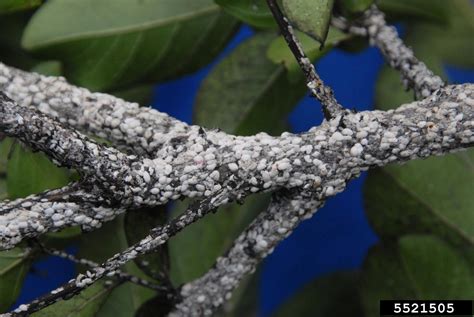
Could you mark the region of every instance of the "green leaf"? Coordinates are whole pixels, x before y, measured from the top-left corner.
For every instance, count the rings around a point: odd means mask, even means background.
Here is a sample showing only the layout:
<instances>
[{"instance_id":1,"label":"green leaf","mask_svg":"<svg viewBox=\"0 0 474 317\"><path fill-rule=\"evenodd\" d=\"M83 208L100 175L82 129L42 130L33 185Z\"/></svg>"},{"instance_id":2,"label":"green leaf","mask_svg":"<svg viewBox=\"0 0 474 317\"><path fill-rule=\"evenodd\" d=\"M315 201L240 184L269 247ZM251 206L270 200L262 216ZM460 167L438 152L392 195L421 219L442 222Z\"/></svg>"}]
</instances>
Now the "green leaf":
<instances>
[{"instance_id":1,"label":"green leaf","mask_svg":"<svg viewBox=\"0 0 474 317\"><path fill-rule=\"evenodd\" d=\"M0 2L0 15L5 13L9 13L22 10L26 10L34 8L40 6L42 2L42 0L3 0L1 1Z\"/></svg>"},{"instance_id":2,"label":"green leaf","mask_svg":"<svg viewBox=\"0 0 474 317\"><path fill-rule=\"evenodd\" d=\"M30 71L34 72L47 76L61 76L62 74L62 67L60 62L56 61L47 61L36 64Z\"/></svg>"},{"instance_id":3,"label":"green leaf","mask_svg":"<svg viewBox=\"0 0 474 317\"><path fill-rule=\"evenodd\" d=\"M228 13L236 17L246 23L259 28L276 28L276 24L272 14L269 9L267 5L265 0L214 0L219 5Z\"/></svg>"},{"instance_id":4,"label":"green leaf","mask_svg":"<svg viewBox=\"0 0 474 317\"><path fill-rule=\"evenodd\" d=\"M166 224L167 219L167 215L165 206L159 206L154 208L144 208L127 212L125 216L124 227L128 245L132 245L138 242L146 236L150 230L158 226ZM145 261L149 264L141 269L149 276L153 277L161 273L168 275L169 271L169 263L168 244L166 243L158 248L152 253L140 257L139 261Z\"/></svg>"},{"instance_id":5,"label":"green leaf","mask_svg":"<svg viewBox=\"0 0 474 317\"><path fill-rule=\"evenodd\" d=\"M431 299L435 300L450 299L469 299L474 298L474 276L471 264L454 249L441 240L433 236L406 236L401 238L398 244L385 244L379 245L371 250L363 266L363 271L361 279L361 295L366 317L379 316L379 300L384 299Z\"/></svg>"},{"instance_id":6,"label":"green leaf","mask_svg":"<svg viewBox=\"0 0 474 317\"><path fill-rule=\"evenodd\" d=\"M273 316L278 317L307 316L315 317L338 316L362 316L362 309L359 302L358 283L359 276L358 272L337 272L317 279L305 286L288 300L282 304Z\"/></svg>"},{"instance_id":7,"label":"green leaf","mask_svg":"<svg viewBox=\"0 0 474 317\"><path fill-rule=\"evenodd\" d=\"M43 153L34 153L18 143L14 148L7 164L7 185L8 195L10 199L25 197L31 194L38 193L48 189L59 188L69 183L69 174L67 170L59 168L52 163Z\"/></svg>"},{"instance_id":8,"label":"green leaf","mask_svg":"<svg viewBox=\"0 0 474 317\"><path fill-rule=\"evenodd\" d=\"M362 13L370 7L374 2L374 0L337 0L336 3L343 13L345 15L351 16L354 15L358 15Z\"/></svg>"},{"instance_id":9,"label":"green leaf","mask_svg":"<svg viewBox=\"0 0 474 317\"><path fill-rule=\"evenodd\" d=\"M96 90L103 90L120 87L142 80L162 80L191 72L208 63L216 56L236 29L237 21L224 13L212 0L176 0L172 1L86 0L81 1L69 0L50 0L37 11L26 28L21 44L28 50L50 59L62 61L65 76L72 82Z\"/></svg>"},{"instance_id":10,"label":"green leaf","mask_svg":"<svg viewBox=\"0 0 474 317\"><path fill-rule=\"evenodd\" d=\"M403 86L401 81L400 72L386 65L382 67L376 82L375 97L375 104L376 108L383 110L393 109L403 104L411 102L415 100L415 96L413 91L409 90L407 91Z\"/></svg>"},{"instance_id":11,"label":"green leaf","mask_svg":"<svg viewBox=\"0 0 474 317\"><path fill-rule=\"evenodd\" d=\"M29 270L31 263L30 253L24 249L18 248L13 248L15 249L0 252L0 312L6 312L14 303L19 294L23 284L24 279Z\"/></svg>"},{"instance_id":12,"label":"green leaf","mask_svg":"<svg viewBox=\"0 0 474 317\"><path fill-rule=\"evenodd\" d=\"M325 41L328 33L330 20L332 15L332 11L334 0L282 0L284 10L289 20L295 24L296 28L314 38L323 44Z\"/></svg>"},{"instance_id":13,"label":"green leaf","mask_svg":"<svg viewBox=\"0 0 474 317\"><path fill-rule=\"evenodd\" d=\"M220 207L217 213L207 215L206 217L191 226L186 227L182 232L169 241L169 246L171 270L170 274L172 280L175 285L179 285L199 277L210 269L218 256L223 254L230 246L239 233L248 225L258 212L262 211L268 203L268 196L257 195L253 195L247 198L244 205L231 204ZM177 202L172 214L173 218L182 213L188 205L187 201L182 202Z\"/></svg>"},{"instance_id":14,"label":"green leaf","mask_svg":"<svg viewBox=\"0 0 474 317\"><path fill-rule=\"evenodd\" d=\"M135 285L130 282L127 282L115 288L110 294L96 316L99 317L107 317L111 316L116 317L127 317L134 316L138 309L156 293L149 289L147 289L141 286ZM137 267L132 268L128 268L127 272L138 276L141 272Z\"/></svg>"},{"instance_id":15,"label":"green leaf","mask_svg":"<svg viewBox=\"0 0 474 317\"><path fill-rule=\"evenodd\" d=\"M197 96L194 116L195 122L208 128L220 128L227 132L242 135L251 135L263 131L273 134L281 132L286 123L286 116L296 104L307 92L303 76L293 82L289 82L284 66L275 64L266 58L266 52L270 43L275 39L275 35L268 33L259 33L241 44L227 57L217 65L203 82Z\"/></svg>"},{"instance_id":16,"label":"green leaf","mask_svg":"<svg viewBox=\"0 0 474 317\"><path fill-rule=\"evenodd\" d=\"M441 25L425 23L415 23L407 28L408 38L412 44L417 43L417 49L426 51L440 60L446 63L456 66L474 68L474 62L473 56L474 48L474 42L471 37L474 32L474 7L469 1L463 0L454 0L446 3L445 10L449 16L449 25Z\"/></svg>"},{"instance_id":17,"label":"green leaf","mask_svg":"<svg viewBox=\"0 0 474 317\"><path fill-rule=\"evenodd\" d=\"M392 237L410 233L433 233L459 247L474 247L474 197L471 192L474 187L474 149L467 152L453 154L442 157L434 157L423 161L419 160L410 162L401 167L393 165L384 168L371 171L366 182L365 191L366 211L373 228L381 237Z\"/></svg>"},{"instance_id":18,"label":"green leaf","mask_svg":"<svg viewBox=\"0 0 474 317\"><path fill-rule=\"evenodd\" d=\"M421 19L436 23L447 24L449 21L448 8L451 4L451 1L448 2L444 0L379 0L377 3L379 8L387 14L392 19L414 21L418 21Z\"/></svg>"},{"instance_id":19,"label":"green leaf","mask_svg":"<svg viewBox=\"0 0 474 317\"><path fill-rule=\"evenodd\" d=\"M114 220L105 224L100 229L81 235L81 240L79 246L78 256L84 258L92 260L98 263L101 263L118 252L122 251L128 247L127 239L124 229L124 215L120 215ZM100 317L102 316L127 317L134 316L137 309L154 295L153 291L138 285L127 282L120 285L113 290L104 302L101 308L96 316ZM137 267L132 260L121 268L129 273L143 278L147 278Z\"/></svg>"},{"instance_id":20,"label":"green leaf","mask_svg":"<svg viewBox=\"0 0 474 317\"><path fill-rule=\"evenodd\" d=\"M6 186L6 181L4 177L0 177L0 199L2 200L7 198L8 196Z\"/></svg>"},{"instance_id":21,"label":"green leaf","mask_svg":"<svg viewBox=\"0 0 474 317\"><path fill-rule=\"evenodd\" d=\"M104 281L98 281L77 295L67 300L60 301L37 312L32 314L33 317L90 317L97 316L97 313L116 285L107 286Z\"/></svg>"},{"instance_id":22,"label":"green leaf","mask_svg":"<svg viewBox=\"0 0 474 317\"><path fill-rule=\"evenodd\" d=\"M313 62L320 58L341 42L351 37L349 35L334 28L330 28L329 31L324 48L321 48L320 44L312 38L301 32L295 32L308 58ZM294 78L299 78L301 74L297 75L296 73L302 73L299 65L283 37L280 36L272 41L267 51L267 57L276 64L282 64L287 68L290 81Z\"/></svg>"},{"instance_id":23,"label":"green leaf","mask_svg":"<svg viewBox=\"0 0 474 317\"><path fill-rule=\"evenodd\" d=\"M0 174L4 175L7 171L7 167L8 157L12 148L13 143L14 141L13 139L8 137L4 137L0 142Z\"/></svg>"}]
</instances>

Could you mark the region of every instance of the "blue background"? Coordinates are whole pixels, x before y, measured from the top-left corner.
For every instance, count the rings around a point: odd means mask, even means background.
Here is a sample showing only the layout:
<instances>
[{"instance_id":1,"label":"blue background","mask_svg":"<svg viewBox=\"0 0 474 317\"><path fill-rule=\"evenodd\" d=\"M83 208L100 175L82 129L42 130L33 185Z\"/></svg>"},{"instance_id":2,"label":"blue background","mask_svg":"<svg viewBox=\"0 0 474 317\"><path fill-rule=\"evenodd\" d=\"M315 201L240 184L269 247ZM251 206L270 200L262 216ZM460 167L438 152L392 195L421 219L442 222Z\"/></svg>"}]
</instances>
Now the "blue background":
<instances>
[{"instance_id":1,"label":"blue background","mask_svg":"<svg viewBox=\"0 0 474 317\"><path fill-rule=\"evenodd\" d=\"M260 286L260 316L268 316L284 300L306 283L317 277L334 271L359 268L369 248L377 242L377 237L371 229L365 217L361 190L366 174L350 183L346 191L331 199L313 218L302 223L289 238L282 242L265 261ZM338 101L347 107L361 110L372 109L375 84L378 72L384 61L376 48L369 48L359 53L347 53L336 49L318 61L317 69L322 79L334 89ZM210 65L193 74L156 86L154 107L191 124L193 103L201 82L210 71L213 66L241 42L252 35L252 30L244 25L221 55ZM67 281L75 275L74 266L67 260L49 257L35 264L31 273L27 276L18 304L32 300ZM290 115L289 120L293 132L304 131L321 122L322 116L319 105L313 98L305 97ZM474 72L449 67L445 67L451 83L474 82Z\"/></svg>"}]
</instances>

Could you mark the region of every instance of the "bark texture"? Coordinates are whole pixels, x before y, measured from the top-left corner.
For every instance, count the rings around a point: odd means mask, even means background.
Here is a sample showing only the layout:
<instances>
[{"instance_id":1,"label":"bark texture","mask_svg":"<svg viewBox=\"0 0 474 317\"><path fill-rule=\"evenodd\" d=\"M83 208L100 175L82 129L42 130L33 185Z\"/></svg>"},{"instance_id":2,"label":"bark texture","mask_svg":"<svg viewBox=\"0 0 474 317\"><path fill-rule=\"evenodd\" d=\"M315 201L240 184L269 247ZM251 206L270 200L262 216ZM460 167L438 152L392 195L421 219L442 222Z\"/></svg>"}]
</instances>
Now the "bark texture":
<instances>
[{"instance_id":1,"label":"bark texture","mask_svg":"<svg viewBox=\"0 0 474 317\"><path fill-rule=\"evenodd\" d=\"M173 295L176 305L170 316L194 316L211 315L227 300L243 278L305 219L309 218L329 198L344 190L347 183L369 168L458 151L474 145L474 84L446 85L419 61L400 39L393 28L386 25L383 14L374 7L352 25L340 17L333 20L334 25L354 34L368 36L373 44L379 47L390 65L400 71L404 82L421 100L403 105L394 110L353 112L345 109L337 103L331 89L324 84L307 62L286 18L273 11L288 42L306 75L311 92L322 102L327 119L320 125L300 134L284 133L276 138L265 133L242 137L187 124L150 108L144 108L106 94L94 93L67 83L64 78L43 76L18 70L0 63L0 133L19 139L33 149L45 153L55 164L77 170L82 179L65 187L20 199L0 202L0 249L10 249L27 238L34 238L44 233L78 225L90 230L97 227L129 209L160 205L172 200L194 197L196 201L182 214L165 225L153 229L141 241L100 264L84 261L90 268L64 285L4 316L24 316L76 294L102 277L114 276L150 287L161 288L120 272L119 268L127 262L154 250L183 229L224 204L261 192L273 192L271 203L236 240L232 246L204 276L183 286ZM105 146L88 137L96 136L110 140L113 146ZM49 251L53 254L82 262L59 251Z\"/></svg>"}]
</instances>

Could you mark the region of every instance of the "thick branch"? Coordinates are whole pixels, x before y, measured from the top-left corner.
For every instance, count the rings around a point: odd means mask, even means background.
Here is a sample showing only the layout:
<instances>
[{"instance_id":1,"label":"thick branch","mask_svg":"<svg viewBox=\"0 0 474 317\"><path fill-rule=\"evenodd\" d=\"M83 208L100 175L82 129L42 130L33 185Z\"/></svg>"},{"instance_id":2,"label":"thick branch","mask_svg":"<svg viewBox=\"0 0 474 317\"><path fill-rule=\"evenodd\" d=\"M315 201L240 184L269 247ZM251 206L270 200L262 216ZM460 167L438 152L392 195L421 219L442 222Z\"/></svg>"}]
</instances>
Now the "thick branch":
<instances>
[{"instance_id":1,"label":"thick branch","mask_svg":"<svg viewBox=\"0 0 474 317\"><path fill-rule=\"evenodd\" d=\"M10 202L0 204L0 247L11 247L26 237L72 225L97 226L129 207L153 206L184 197L205 197L168 225L155 229L142 241L81 275L47 295L27 305L21 305L12 315L25 315L75 294L102 277L116 274L120 266L142 254L152 251L182 229L224 203L261 191L275 191L272 202L267 211L259 216L237 240L227 254L219 259L213 269L199 279L184 286L181 291L181 299L172 316L209 315L227 299L243 277L254 270L256 265L305 218L309 217L329 197L344 190L346 183L367 168L455 151L474 144L474 85L469 84L445 87L441 79L428 70L399 39L394 29L386 25L383 14L374 7L354 26L340 18L333 20L335 24L352 33L369 36L371 42L379 47L391 66L399 70L407 87L414 88L417 97L430 97L388 112L377 111L354 113L342 110L330 88L324 86L299 44L290 25L273 0L267 1L291 49L307 77L310 90L323 104L327 120L320 126L300 135L285 133L278 137L271 137L263 133L249 137L238 137L185 124L149 108L142 108L107 95L94 93L68 84L61 78L45 77L20 71L0 64L0 88L19 103L21 108L4 95L0 95L0 130L47 154L56 164L77 169L83 177L82 185L73 184L65 188ZM110 140L122 149L132 149L141 156L126 155L113 148L100 145L76 131L67 128L43 114L56 117L63 123ZM42 114L29 106L35 106Z\"/></svg>"},{"instance_id":2,"label":"thick branch","mask_svg":"<svg viewBox=\"0 0 474 317\"><path fill-rule=\"evenodd\" d=\"M51 153L56 160L64 160L64 164L76 166L87 173L86 179L92 188L88 191L96 197L103 197L104 201L117 204L124 208L128 206L155 206L180 197L210 197L224 188L232 189L227 199L235 200L254 192L300 187L322 187L335 194L340 190L338 186L369 167L437 155L473 145L474 84L447 86L425 100L402 106L396 110L347 113L299 135L285 133L278 138L262 133L249 137L238 137L215 131L204 132L198 127L191 127L186 135L179 135L179 146L172 141L163 145L159 152L161 156L153 160L143 159L114 152L111 148L100 147L98 159L92 150L86 151L86 146L97 146L82 136L76 138L81 142L72 142L70 137L78 134L59 127L53 121L29 108L15 106L10 102L2 103L4 112L0 114L0 128L9 131L10 135L22 137L23 141ZM79 147L73 152L84 157L90 155L86 160L72 156L73 164L68 162L72 152L65 152L59 144L66 144L70 148ZM56 144L59 155L41 143L44 138L48 144Z\"/></svg>"},{"instance_id":3,"label":"thick branch","mask_svg":"<svg viewBox=\"0 0 474 317\"><path fill-rule=\"evenodd\" d=\"M200 278L183 286L181 290L182 301L176 305L176 310L169 314L174 317L183 316L210 316L220 306L231 297L232 292L246 275L252 273L260 261L273 251L274 247L291 233L301 220L310 218L322 204L317 200L311 197L311 193L302 194L297 190L293 193L281 193L275 194L267 210L259 215L252 223L236 240L226 255L218 258L213 268Z\"/></svg>"},{"instance_id":4,"label":"thick branch","mask_svg":"<svg viewBox=\"0 0 474 317\"><path fill-rule=\"evenodd\" d=\"M244 277L254 271L257 264L272 251L274 247L288 235L298 224L302 220L311 217L317 207L318 209L331 193L327 188L319 188L308 194L304 195L297 191L289 195L277 194L266 212L260 215L236 241L231 249L225 256L218 258L215 266L202 277L183 286L181 293L182 300L169 316L210 316L227 300L231 297L233 291ZM469 125L472 129L466 133L472 144L474 140L473 133L474 123L472 119ZM430 129L434 129L433 122L420 121L418 125ZM461 99L466 99L471 108L474 106L474 101L461 93ZM445 111L439 112L439 108L435 107L432 113L438 115L446 115ZM345 184L339 184L338 190L342 191ZM391 138L391 132L388 128L386 137ZM435 100L443 94L439 93L438 96L432 96ZM386 147L383 141L380 147ZM428 118L433 116L427 112ZM456 126L452 124L451 129Z\"/></svg>"},{"instance_id":5,"label":"thick branch","mask_svg":"<svg viewBox=\"0 0 474 317\"><path fill-rule=\"evenodd\" d=\"M47 191L43 193L12 201L5 201L0 204L0 249L8 249L13 247L27 237L35 237L47 232L57 231L67 227L78 225L87 230L100 227L102 223L113 219L119 214L126 210L120 207L112 208L104 206L104 200L80 188L79 184L72 184L61 189Z\"/></svg>"},{"instance_id":6,"label":"thick branch","mask_svg":"<svg viewBox=\"0 0 474 317\"><path fill-rule=\"evenodd\" d=\"M427 68L425 64L417 59L411 49L405 45L398 35L396 29L392 26L387 25L384 14L374 6L371 9L366 11L361 19L352 24L348 23L344 18L334 18L332 22L337 27L345 31L357 35L368 36L372 45L377 46L381 51L389 65L399 71L400 71L405 87L413 89L417 98L420 99L430 96L432 93L445 85L442 79Z\"/></svg>"},{"instance_id":7,"label":"thick branch","mask_svg":"<svg viewBox=\"0 0 474 317\"><path fill-rule=\"evenodd\" d=\"M167 134L174 135L186 132L188 128L187 124L150 108L140 106L136 103L131 103L107 94L90 92L89 90L71 85L62 77L49 77L23 71L0 63L0 89L22 106L34 106L40 111L70 126L105 139L122 149L132 149L136 154L146 156L154 156L163 143L169 140Z\"/></svg>"}]
</instances>

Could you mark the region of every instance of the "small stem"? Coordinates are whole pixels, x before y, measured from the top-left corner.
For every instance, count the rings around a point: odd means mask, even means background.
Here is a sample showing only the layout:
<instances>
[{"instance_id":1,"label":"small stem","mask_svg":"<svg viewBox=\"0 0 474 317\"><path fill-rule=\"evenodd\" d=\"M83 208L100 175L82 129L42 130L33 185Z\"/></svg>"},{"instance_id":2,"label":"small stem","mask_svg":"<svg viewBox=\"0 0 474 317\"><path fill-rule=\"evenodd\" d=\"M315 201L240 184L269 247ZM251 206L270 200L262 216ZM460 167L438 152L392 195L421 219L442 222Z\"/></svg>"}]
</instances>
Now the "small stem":
<instances>
[{"instance_id":1,"label":"small stem","mask_svg":"<svg viewBox=\"0 0 474 317\"><path fill-rule=\"evenodd\" d=\"M317 73L314 66L304 52L302 47L294 32L292 27L288 20L283 14L276 0L267 0L267 3L278 25L285 40L303 72L306 78L307 86L314 97L321 102L324 115L327 120L334 118L345 109L336 101L333 90L328 86L326 86Z\"/></svg>"},{"instance_id":2,"label":"small stem","mask_svg":"<svg viewBox=\"0 0 474 317\"><path fill-rule=\"evenodd\" d=\"M36 240L35 242L44 253L54 256L66 259L72 262L77 264L86 266L89 268L95 268L99 266L99 264L91 260L77 257L73 255L63 251L46 247L45 245L40 242L41 241ZM155 284L150 282L146 280L125 272L120 270L116 270L116 275L120 280L124 281L128 281L141 286L160 292L168 292L169 288L165 286Z\"/></svg>"},{"instance_id":3,"label":"small stem","mask_svg":"<svg viewBox=\"0 0 474 317\"><path fill-rule=\"evenodd\" d=\"M150 231L148 235L142 240L110 258L99 266L92 267L87 271L45 295L27 304L22 305L18 308L5 316L23 316L42 309L58 301L67 299L76 294L82 291L103 277L116 275L118 268L141 255L147 254L166 242L169 238L173 236L189 225L200 219L219 206L227 202L227 191L222 189L214 196L207 197L198 202L191 204L185 212L165 225L156 227ZM180 297L173 289L168 289L168 292L170 300L176 300Z\"/></svg>"}]
</instances>

